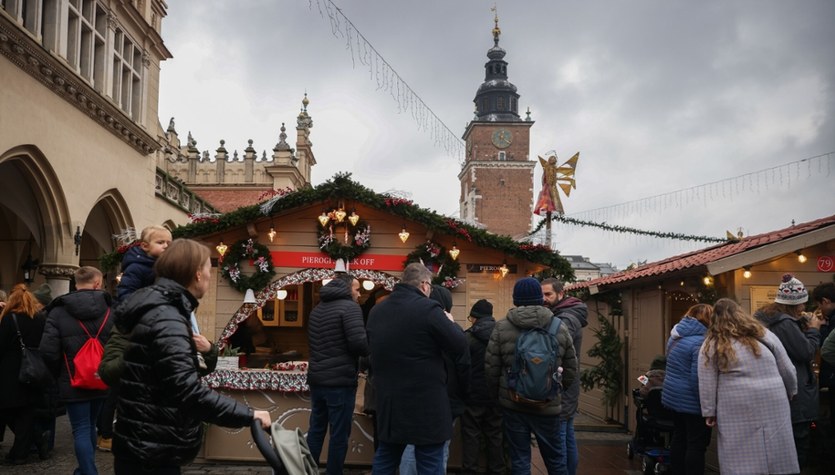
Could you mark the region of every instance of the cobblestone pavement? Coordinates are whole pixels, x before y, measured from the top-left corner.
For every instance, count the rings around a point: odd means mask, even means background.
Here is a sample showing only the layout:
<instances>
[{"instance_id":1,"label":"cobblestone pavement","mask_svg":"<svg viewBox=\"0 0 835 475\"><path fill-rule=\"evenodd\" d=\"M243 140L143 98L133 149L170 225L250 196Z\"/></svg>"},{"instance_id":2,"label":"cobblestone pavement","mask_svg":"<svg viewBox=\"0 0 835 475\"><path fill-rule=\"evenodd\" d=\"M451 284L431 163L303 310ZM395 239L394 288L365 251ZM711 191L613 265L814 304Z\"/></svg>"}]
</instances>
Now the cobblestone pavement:
<instances>
[{"instance_id":1,"label":"cobblestone pavement","mask_svg":"<svg viewBox=\"0 0 835 475\"><path fill-rule=\"evenodd\" d=\"M640 473L640 462L627 460L625 447L630 435L622 433L591 431L577 431L577 437L581 452L580 474L604 475L608 474L629 475L636 475ZM0 473L7 474L33 475L38 474L71 474L76 467L70 424L66 416L61 416L56 421L56 430L55 447L49 460L41 461L34 453L30 458L30 463L19 466L0 466ZM259 464L227 464L215 463L193 464L183 468L183 475L235 475L272 474L271 470L265 463ZM113 457L110 453L97 451L96 456L97 467L101 475L113 474ZM1 448L3 455L7 452L14 437L8 430ZM370 473L369 468L355 468L346 471L346 475L364 475ZM541 460L537 460L537 454L535 450L533 474L546 473L541 467Z\"/></svg>"}]
</instances>

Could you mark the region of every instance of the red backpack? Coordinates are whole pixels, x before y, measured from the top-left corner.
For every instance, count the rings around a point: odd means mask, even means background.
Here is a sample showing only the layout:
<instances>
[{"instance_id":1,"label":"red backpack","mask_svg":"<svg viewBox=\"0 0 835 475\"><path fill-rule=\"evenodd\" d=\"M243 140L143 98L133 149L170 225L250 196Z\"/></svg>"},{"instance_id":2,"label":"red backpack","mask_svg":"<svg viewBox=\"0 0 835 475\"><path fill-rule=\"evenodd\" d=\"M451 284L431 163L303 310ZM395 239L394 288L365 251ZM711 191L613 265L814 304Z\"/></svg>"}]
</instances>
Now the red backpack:
<instances>
[{"instance_id":1,"label":"red backpack","mask_svg":"<svg viewBox=\"0 0 835 475\"><path fill-rule=\"evenodd\" d=\"M101 362L104 350L102 344L98 338L109 317L110 310L109 307L97 334L94 336L90 334L82 322L77 321L89 338L79 350L73 358L73 365L75 369L75 374L72 373L66 354L64 354L70 380L70 384L74 388L93 390L105 390L109 388L104 381L102 381L98 373L98 367Z\"/></svg>"}]
</instances>

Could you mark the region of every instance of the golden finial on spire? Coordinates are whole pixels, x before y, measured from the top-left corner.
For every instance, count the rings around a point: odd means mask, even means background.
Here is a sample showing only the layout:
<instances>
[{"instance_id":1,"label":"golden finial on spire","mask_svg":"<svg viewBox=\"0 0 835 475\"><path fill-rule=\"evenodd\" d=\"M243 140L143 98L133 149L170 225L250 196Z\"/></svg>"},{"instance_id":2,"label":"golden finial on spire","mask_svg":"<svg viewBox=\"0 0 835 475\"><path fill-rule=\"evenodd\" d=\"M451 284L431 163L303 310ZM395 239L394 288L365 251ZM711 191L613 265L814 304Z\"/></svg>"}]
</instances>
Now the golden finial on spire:
<instances>
[{"instance_id":1,"label":"golden finial on spire","mask_svg":"<svg viewBox=\"0 0 835 475\"><path fill-rule=\"evenodd\" d=\"M499 41L499 37L501 33L501 31L498 25L498 21L497 8L495 2L492 8L491 6L491 11L494 12L494 27L492 31L494 38L494 43L497 47Z\"/></svg>"}]
</instances>

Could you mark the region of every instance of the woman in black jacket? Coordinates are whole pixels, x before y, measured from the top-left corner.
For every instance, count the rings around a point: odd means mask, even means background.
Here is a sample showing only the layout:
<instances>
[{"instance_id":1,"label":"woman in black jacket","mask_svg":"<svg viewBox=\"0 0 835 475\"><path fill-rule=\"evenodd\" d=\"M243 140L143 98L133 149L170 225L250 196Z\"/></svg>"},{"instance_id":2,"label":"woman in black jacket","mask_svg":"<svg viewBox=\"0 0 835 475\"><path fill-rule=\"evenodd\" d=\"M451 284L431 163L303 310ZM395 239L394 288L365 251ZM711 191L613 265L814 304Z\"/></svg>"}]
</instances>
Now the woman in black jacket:
<instances>
[{"instance_id":1,"label":"woman in black jacket","mask_svg":"<svg viewBox=\"0 0 835 475\"><path fill-rule=\"evenodd\" d=\"M268 411L256 411L201 384L199 379L197 350L191 333L190 314L210 286L210 250L202 244L186 239L179 239L174 241L155 263L157 284L136 291L116 311L116 327L125 334L130 334L130 341L125 350L113 446L115 474L179 474L181 466L190 463L198 453L202 440L202 421L229 427L248 426L254 418L259 418L266 429L271 424Z\"/></svg>"},{"instance_id":2,"label":"woman in black jacket","mask_svg":"<svg viewBox=\"0 0 835 475\"><path fill-rule=\"evenodd\" d=\"M26 463L32 441L37 440L40 448L44 441L35 431L35 406L40 400L40 395L44 390L19 383L18 378L22 357L18 328L25 346L37 349L43 332L45 319L41 310L42 306L24 284L18 284L12 289L7 303L0 314L0 388L0 418L11 428L15 435L14 443L5 458L5 463L16 464Z\"/></svg>"}]
</instances>

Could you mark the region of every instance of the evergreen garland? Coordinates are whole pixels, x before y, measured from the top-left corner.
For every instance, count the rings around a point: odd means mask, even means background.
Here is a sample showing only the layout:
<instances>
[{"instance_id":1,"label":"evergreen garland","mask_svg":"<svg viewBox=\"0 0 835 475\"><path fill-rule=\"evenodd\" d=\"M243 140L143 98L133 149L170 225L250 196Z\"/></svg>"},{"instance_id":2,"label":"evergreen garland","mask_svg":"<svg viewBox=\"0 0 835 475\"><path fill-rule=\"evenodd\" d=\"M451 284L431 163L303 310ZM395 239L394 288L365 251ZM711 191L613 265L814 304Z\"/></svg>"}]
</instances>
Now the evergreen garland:
<instances>
[{"instance_id":1,"label":"evergreen garland","mask_svg":"<svg viewBox=\"0 0 835 475\"><path fill-rule=\"evenodd\" d=\"M425 242L417 246L414 251L408 254L404 262L404 268L409 264L415 262L421 262L432 271L434 276L432 282L434 284L441 285L450 289L454 289L464 281L456 276L460 269L460 264L450 256L445 247L431 240Z\"/></svg>"},{"instance_id":2,"label":"evergreen garland","mask_svg":"<svg viewBox=\"0 0 835 475\"><path fill-rule=\"evenodd\" d=\"M691 241L711 242L722 243L730 241L725 238L719 238L707 236L688 235L680 233L652 231L642 230L635 228L617 225L610 225L606 223L598 223L571 218L564 215L557 214L553 214L551 218L552 220L575 225L594 227L608 231L643 235L661 238ZM532 235L541 230L547 221L545 217L529 235Z\"/></svg>"},{"instance_id":3,"label":"evergreen garland","mask_svg":"<svg viewBox=\"0 0 835 475\"><path fill-rule=\"evenodd\" d=\"M269 249L265 246L256 242L252 238L245 240L240 240L230 247L221 264L221 276L227 279L232 287L241 292L251 289L257 292L267 286L275 274ZM240 261L245 259L254 261L255 273L248 277L241 272Z\"/></svg>"},{"instance_id":4,"label":"evergreen garland","mask_svg":"<svg viewBox=\"0 0 835 475\"><path fill-rule=\"evenodd\" d=\"M434 211L417 206L408 200L378 193L352 180L350 173L340 173L318 186L300 189L286 194L274 203L268 212L262 213L259 204L244 207L217 217L217 222L197 222L174 229L172 233L175 238L190 238L220 233L233 228L242 227L253 221L274 215L286 210L290 210L316 203L349 200L360 202L369 207L386 211L400 218L419 223L434 232L462 238L479 246L490 248L511 256L550 267L565 281L573 279L574 273L568 261L547 247L529 242L518 242L508 236L496 235L462 222L440 215Z\"/></svg>"}]
</instances>

